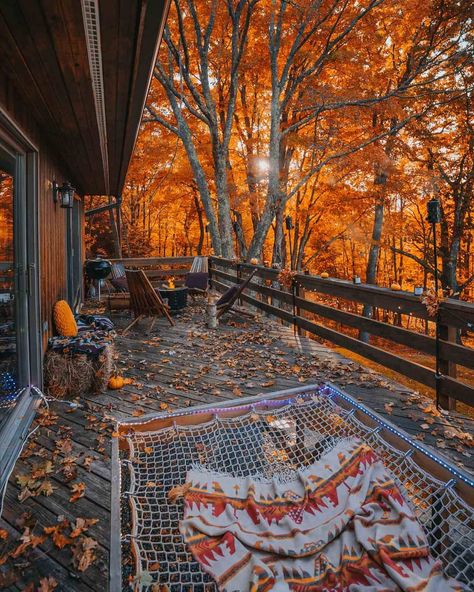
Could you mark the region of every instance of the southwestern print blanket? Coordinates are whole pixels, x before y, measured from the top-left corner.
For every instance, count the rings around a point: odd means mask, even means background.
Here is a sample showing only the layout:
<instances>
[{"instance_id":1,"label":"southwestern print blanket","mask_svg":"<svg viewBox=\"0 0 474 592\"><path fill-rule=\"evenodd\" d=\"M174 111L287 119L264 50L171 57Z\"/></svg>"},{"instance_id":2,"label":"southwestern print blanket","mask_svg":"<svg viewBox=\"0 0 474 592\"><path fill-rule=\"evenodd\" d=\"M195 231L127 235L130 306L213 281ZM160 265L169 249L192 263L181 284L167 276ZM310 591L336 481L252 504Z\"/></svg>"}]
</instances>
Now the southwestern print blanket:
<instances>
[{"instance_id":1,"label":"southwestern print blanket","mask_svg":"<svg viewBox=\"0 0 474 592\"><path fill-rule=\"evenodd\" d=\"M290 482L252 478L235 478L194 468L188 472L186 485L180 489L184 497L184 517L180 524L180 530L192 554L206 572L211 574L221 592L394 592L449 592L465 590L464 586L443 575L441 565L430 556L429 545L421 526L395 484L393 478L374 451L361 441L344 439L312 465L298 472L298 477Z\"/></svg>"}]
</instances>

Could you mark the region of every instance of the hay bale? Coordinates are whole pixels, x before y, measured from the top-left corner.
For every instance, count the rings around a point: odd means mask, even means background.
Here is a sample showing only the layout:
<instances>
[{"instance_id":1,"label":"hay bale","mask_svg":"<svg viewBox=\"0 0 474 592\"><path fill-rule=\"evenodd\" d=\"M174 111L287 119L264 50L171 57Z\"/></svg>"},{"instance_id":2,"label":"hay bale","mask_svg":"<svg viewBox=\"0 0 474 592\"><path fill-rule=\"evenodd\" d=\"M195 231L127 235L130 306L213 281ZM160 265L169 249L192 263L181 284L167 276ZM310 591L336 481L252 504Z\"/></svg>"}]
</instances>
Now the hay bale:
<instances>
[{"instance_id":1,"label":"hay bale","mask_svg":"<svg viewBox=\"0 0 474 592\"><path fill-rule=\"evenodd\" d=\"M104 392L113 369L113 359L114 349L112 344L108 344L97 357L91 357L83 353L60 352L51 349L46 352L44 364L44 373L45 389L48 395L57 398L72 398Z\"/></svg>"}]
</instances>

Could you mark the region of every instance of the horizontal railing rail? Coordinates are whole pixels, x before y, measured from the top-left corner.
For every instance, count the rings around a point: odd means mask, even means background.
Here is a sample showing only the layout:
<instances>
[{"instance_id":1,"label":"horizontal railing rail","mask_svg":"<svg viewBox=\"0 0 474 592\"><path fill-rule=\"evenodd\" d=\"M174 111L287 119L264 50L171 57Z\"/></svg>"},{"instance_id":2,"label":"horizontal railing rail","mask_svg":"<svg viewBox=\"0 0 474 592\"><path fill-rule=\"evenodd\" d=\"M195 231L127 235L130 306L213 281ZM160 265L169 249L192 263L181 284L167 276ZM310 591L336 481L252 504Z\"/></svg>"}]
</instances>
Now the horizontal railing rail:
<instances>
[{"instance_id":1,"label":"horizontal railing rail","mask_svg":"<svg viewBox=\"0 0 474 592\"><path fill-rule=\"evenodd\" d=\"M166 265L168 266L187 265L191 265L194 259L192 256L188 257L151 257L127 258L109 259L113 263L121 263L127 266L138 268L141 267L150 267Z\"/></svg>"},{"instance_id":2,"label":"horizontal railing rail","mask_svg":"<svg viewBox=\"0 0 474 592\"><path fill-rule=\"evenodd\" d=\"M243 301L298 328L362 356L399 373L428 387L435 388L438 379L441 406L453 409L457 400L474 407L474 385L457 379L457 365L474 370L474 349L456 342L459 330L474 330L474 304L448 299L441 302L439 312L439 359L441 376L437 379L434 369L349 334L347 330L354 329L417 351L432 357L436 356L436 341L434 337L391 323L364 316L323 303L310 300L304 294L309 291L328 297L332 297L394 313L433 322L419 297L409 293L370 285L357 285L347 281L303 274L295 274L293 289L285 290L279 285L279 270L215 257L210 257L210 271L212 286L221 291L236 283L250 271L256 269L256 273L242 297ZM345 332L321 323L316 317L335 323L346 328Z\"/></svg>"},{"instance_id":3,"label":"horizontal railing rail","mask_svg":"<svg viewBox=\"0 0 474 592\"><path fill-rule=\"evenodd\" d=\"M160 280L172 277L178 278L183 277L188 273L194 259L194 257L152 257L130 258L111 259L111 263L119 263L123 264L125 268L136 269L142 269L153 284Z\"/></svg>"}]
</instances>

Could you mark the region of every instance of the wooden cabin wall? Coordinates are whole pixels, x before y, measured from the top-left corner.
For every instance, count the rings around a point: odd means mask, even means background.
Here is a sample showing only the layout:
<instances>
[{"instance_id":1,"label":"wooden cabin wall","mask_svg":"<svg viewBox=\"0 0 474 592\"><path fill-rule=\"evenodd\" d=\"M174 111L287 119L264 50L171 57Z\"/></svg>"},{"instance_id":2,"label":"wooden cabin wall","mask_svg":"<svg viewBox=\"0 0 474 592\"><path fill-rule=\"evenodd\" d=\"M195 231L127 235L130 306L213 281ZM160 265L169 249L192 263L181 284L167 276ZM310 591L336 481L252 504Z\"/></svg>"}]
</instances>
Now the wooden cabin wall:
<instances>
[{"instance_id":1,"label":"wooden cabin wall","mask_svg":"<svg viewBox=\"0 0 474 592\"><path fill-rule=\"evenodd\" d=\"M0 106L38 149L38 185L40 270L41 320L42 341L44 348L48 338L53 332L52 309L57 299L66 299L67 283L66 239L67 225L66 210L53 202L52 185L53 180L61 183L67 179L74 183L74 179L44 142L41 133L30 110L25 107L13 84L0 71Z\"/></svg>"}]
</instances>

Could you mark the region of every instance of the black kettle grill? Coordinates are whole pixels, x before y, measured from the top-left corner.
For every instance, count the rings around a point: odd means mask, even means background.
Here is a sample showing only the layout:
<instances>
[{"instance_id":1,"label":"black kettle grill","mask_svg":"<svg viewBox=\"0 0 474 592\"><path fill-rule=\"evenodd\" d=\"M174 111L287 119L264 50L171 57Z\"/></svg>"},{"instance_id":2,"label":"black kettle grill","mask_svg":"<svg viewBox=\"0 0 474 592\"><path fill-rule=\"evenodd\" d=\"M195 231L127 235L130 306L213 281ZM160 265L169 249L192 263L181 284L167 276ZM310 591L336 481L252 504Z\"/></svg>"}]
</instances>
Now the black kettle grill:
<instances>
[{"instance_id":1,"label":"black kettle grill","mask_svg":"<svg viewBox=\"0 0 474 592\"><path fill-rule=\"evenodd\" d=\"M100 301L100 293L101 281L110 275L112 268L110 261L99 258L94 259L90 259L85 262L85 272L88 278L95 281L97 285L98 291L98 298Z\"/></svg>"}]
</instances>

